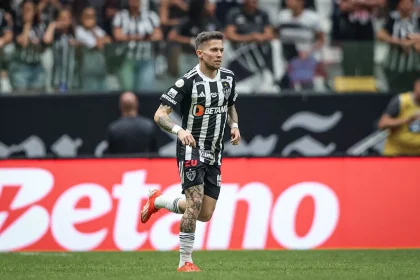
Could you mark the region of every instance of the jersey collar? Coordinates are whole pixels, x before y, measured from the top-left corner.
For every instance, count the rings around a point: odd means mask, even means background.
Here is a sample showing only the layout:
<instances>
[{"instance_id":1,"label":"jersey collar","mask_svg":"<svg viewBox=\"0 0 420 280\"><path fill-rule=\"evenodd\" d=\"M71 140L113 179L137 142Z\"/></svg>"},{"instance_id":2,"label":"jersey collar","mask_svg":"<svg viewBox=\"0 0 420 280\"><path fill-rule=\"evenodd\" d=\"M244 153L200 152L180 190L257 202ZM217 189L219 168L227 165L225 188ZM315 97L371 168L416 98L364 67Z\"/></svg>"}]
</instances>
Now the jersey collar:
<instances>
[{"instance_id":1,"label":"jersey collar","mask_svg":"<svg viewBox=\"0 0 420 280\"><path fill-rule=\"evenodd\" d=\"M210 78L203 74L200 69L199 64L196 65L197 72L204 81L208 81L213 82L218 81L220 78L220 69L219 69L215 78L213 79Z\"/></svg>"}]
</instances>

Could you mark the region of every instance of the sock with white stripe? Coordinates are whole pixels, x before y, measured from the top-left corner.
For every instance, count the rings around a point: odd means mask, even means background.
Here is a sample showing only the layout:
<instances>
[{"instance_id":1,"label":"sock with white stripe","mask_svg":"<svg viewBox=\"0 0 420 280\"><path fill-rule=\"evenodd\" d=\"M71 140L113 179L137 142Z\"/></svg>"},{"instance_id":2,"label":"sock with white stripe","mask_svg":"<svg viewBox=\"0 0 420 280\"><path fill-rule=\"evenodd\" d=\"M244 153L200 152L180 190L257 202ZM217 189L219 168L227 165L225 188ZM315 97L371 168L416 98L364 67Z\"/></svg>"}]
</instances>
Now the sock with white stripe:
<instances>
[{"instance_id":1,"label":"sock with white stripe","mask_svg":"<svg viewBox=\"0 0 420 280\"><path fill-rule=\"evenodd\" d=\"M186 198L178 197L174 197L163 195L161 195L155 199L154 204L156 208L161 209L159 208L164 208L170 211L171 212L179 214L181 213L179 208L178 204L181 199L185 199Z\"/></svg>"},{"instance_id":2,"label":"sock with white stripe","mask_svg":"<svg viewBox=\"0 0 420 280\"><path fill-rule=\"evenodd\" d=\"M180 257L179 268L183 266L187 262L193 263L192 258L192 253L194 244L195 234L196 233L186 233L180 232L179 236L180 240L180 250L179 248L180 253Z\"/></svg>"}]
</instances>

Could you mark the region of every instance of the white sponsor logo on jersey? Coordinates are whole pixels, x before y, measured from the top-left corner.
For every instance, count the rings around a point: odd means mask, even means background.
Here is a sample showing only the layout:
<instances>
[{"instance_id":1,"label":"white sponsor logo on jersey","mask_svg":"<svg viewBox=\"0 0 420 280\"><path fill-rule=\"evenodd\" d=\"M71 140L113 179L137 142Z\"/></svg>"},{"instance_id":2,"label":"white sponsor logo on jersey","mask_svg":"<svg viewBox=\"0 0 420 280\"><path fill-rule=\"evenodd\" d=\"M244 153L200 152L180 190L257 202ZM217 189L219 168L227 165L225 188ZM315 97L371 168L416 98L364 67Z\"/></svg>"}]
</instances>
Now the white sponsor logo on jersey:
<instances>
[{"instance_id":1,"label":"white sponsor logo on jersey","mask_svg":"<svg viewBox=\"0 0 420 280\"><path fill-rule=\"evenodd\" d=\"M205 110L204 114L208 115L224 113L227 112L227 106L225 105L226 106L215 107L205 108Z\"/></svg>"},{"instance_id":2,"label":"white sponsor logo on jersey","mask_svg":"<svg viewBox=\"0 0 420 280\"><path fill-rule=\"evenodd\" d=\"M177 94L178 93L175 89L171 88L168 92L169 93L167 93L170 97L175 98L175 97Z\"/></svg>"},{"instance_id":3,"label":"white sponsor logo on jersey","mask_svg":"<svg viewBox=\"0 0 420 280\"><path fill-rule=\"evenodd\" d=\"M166 95L164 95L161 97L167 100L173 104L176 105L177 103L177 102L168 96Z\"/></svg>"}]
</instances>

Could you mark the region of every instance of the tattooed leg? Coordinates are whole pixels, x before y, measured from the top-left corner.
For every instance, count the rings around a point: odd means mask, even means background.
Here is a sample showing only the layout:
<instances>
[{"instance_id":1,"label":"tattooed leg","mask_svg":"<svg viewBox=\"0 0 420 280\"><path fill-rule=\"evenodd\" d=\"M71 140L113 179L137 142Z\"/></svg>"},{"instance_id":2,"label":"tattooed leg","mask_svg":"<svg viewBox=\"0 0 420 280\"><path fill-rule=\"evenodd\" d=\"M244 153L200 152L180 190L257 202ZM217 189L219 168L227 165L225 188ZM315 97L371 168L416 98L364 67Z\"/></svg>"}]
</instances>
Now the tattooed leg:
<instances>
[{"instance_id":1,"label":"tattooed leg","mask_svg":"<svg viewBox=\"0 0 420 280\"><path fill-rule=\"evenodd\" d=\"M204 189L203 185L198 185L189 188L185 190L186 202L187 205L185 211L181 220L180 229L180 258L179 267L184 266L186 262L192 263L192 253L194 244L196 224L202 205L204 194Z\"/></svg>"},{"instance_id":2,"label":"tattooed leg","mask_svg":"<svg viewBox=\"0 0 420 280\"><path fill-rule=\"evenodd\" d=\"M204 189L203 185L198 185L188 188L185 192L186 198L186 202L187 206L184 212L183 216L181 220L180 231L186 233L195 233L196 222L201 210L204 194Z\"/></svg>"}]
</instances>

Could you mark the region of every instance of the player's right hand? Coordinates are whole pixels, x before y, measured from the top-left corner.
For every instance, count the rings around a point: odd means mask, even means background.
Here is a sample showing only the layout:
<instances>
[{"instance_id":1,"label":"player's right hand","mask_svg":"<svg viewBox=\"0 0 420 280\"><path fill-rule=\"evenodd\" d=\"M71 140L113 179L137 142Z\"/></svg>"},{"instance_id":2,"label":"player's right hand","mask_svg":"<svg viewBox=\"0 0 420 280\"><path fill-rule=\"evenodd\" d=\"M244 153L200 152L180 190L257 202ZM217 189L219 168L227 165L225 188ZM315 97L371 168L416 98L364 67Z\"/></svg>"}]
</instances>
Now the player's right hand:
<instances>
[{"instance_id":1,"label":"player's right hand","mask_svg":"<svg viewBox=\"0 0 420 280\"><path fill-rule=\"evenodd\" d=\"M178 133L178 137L181 142L186 146L192 146L194 149L196 146L196 142L193 136L187 131L183 129L181 129Z\"/></svg>"}]
</instances>

